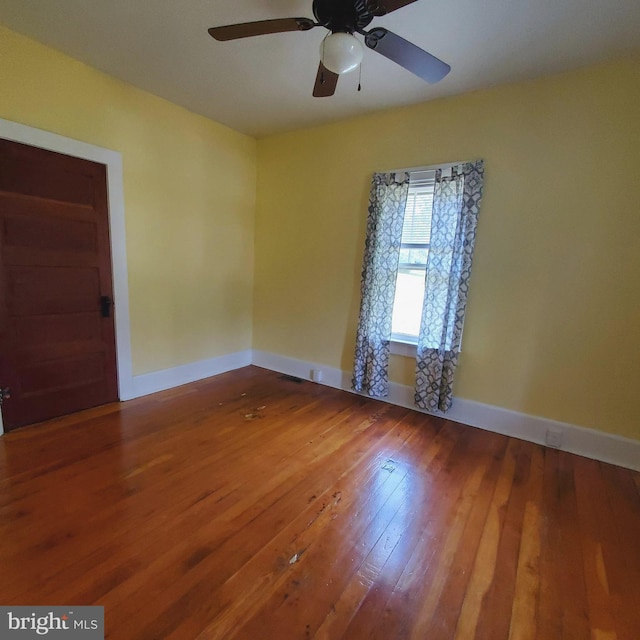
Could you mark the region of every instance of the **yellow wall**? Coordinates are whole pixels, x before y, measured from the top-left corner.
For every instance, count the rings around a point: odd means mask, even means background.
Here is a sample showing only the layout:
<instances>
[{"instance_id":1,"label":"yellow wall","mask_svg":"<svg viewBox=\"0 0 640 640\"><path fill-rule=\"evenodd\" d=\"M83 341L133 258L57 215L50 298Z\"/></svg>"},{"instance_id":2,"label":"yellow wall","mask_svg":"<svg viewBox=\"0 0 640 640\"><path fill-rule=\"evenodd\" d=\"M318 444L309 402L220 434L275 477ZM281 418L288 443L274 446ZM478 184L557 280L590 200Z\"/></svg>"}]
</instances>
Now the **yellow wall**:
<instances>
[{"instance_id":1,"label":"yellow wall","mask_svg":"<svg viewBox=\"0 0 640 640\"><path fill-rule=\"evenodd\" d=\"M479 226L461 360L455 390L456 396L640 439L640 181L638 171L640 156L640 65L637 57L548 78L492 89L259 140L254 313L254 348L351 370L360 291L360 275L370 174L375 171L481 158L486 160L486 188ZM412 361L397 356L392 363L392 379L412 385Z\"/></svg>"},{"instance_id":2,"label":"yellow wall","mask_svg":"<svg viewBox=\"0 0 640 640\"><path fill-rule=\"evenodd\" d=\"M0 27L0 117L122 152L123 159L132 338L133 367L136 374L167 368L250 348L252 336L253 239L256 185L256 144L255 140L112 78L33 41Z\"/></svg>"}]
</instances>

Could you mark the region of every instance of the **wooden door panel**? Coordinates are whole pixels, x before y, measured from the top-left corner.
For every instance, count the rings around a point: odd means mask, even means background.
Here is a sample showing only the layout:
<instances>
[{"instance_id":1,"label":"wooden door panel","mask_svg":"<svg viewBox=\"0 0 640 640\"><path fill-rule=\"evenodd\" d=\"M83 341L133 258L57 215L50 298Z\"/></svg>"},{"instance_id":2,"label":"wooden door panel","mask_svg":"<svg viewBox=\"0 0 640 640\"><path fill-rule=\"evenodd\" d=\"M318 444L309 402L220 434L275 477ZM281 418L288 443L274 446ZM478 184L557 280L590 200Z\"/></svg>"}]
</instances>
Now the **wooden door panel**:
<instances>
[{"instance_id":1,"label":"wooden door panel","mask_svg":"<svg viewBox=\"0 0 640 640\"><path fill-rule=\"evenodd\" d=\"M94 312L62 315L41 315L22 318L20 322L15 324L15 342L21 346L19 353L19 360L27 364L59 359L77 355L88 352L99 352L102 348L102 319L99 314Z\"/></svg>"},{"instance_id":2,"label":"wooden door panel","mask_svg":"<svg viewBox=\"0 0 640 640\"><path fill-rule=\"evenodd\" d=\"M74 386L66 389L54 389L51 393L38 396L17 397L13 396L3 404L3 419L6 427L10 431L20 426L33 424L56 417L73 413L85 408L105 404L103 386L100 382L95 384ZM78 408L78 393L82 394L83 402L86 406ZM19 419L14 418L17 414ZM13 422L8 424L9 419Z\"/></svg>"},{"instance_id":3,"label":"wooden door panel","mask_svg":"<svg viewBox=\"0 0 640 640\"><path fill-rule=\"evenodd\" d=\"M9 312L12 316L23 316L35 314L65 314L99 310L100 292L99 272L97 268L61 267L27 267L19 266L7 268L7 304Z\"/></svg>"},{"instance_id":4,"label":"wooden door panel","mask_svg":"<svg viewBox=\"0 0 640 640\"><path fill-rule=\"evenodd\" d=\"M95 205L95 193L94 178L96 170L95 164L87 161L10 142L0 139L0 191L69 203Z\"/></svg>"},{"instance_id":5,"label":"wooden door panel","mask_svg":"<svg viewBox=\"0 0 640 640\"><path fill-rule=\"evenodd\" d=\"M0 330L0 386L11 388L12 397L3 404L3 421L9 429L108 402L117 400L114 317L101 317L101 296L112 297L112 289L105 167L99 164L0 140Z\"/></svg>"},{"instance_id":6,"label":"wooden door panel","mask_svg":"<svg viewBox=\"0 0 640 640\"><path fill-rule=\"evenodd\" d=\"M33 213L29 215L6 216L4 221L5 229L5 245L8 251L14 248L21 251L30 250L34 254L43 251L52 251L56 253L77 252L83 252L95 255L98 248L96 222L70 219L51 218Z\"/></svg>"},{"instance_id":7,"label":"wooden door panel","mask_svg":"<svg viewBox=\"0 0 640 640\"><path fill-rule=\"evenodd\" d=\"M96 210L92 205L68 203L32 197L17 193L9 193L0 191L0 207L6 210L11 209L11 215L32 215L39 214L43 216L54 216L59 219L76 219L80 220L91 221L96 219Z\"/></svg>"},{"instance_id":8,"label":"wooden door panel","mask_svg":"<svg viewBox=\"0 0 640 640\"><path fill-rule=\"evenodd\" d=\"M100 220L95 211L86 207L27 198L23 196L5 197L0 192L0 211L4 212L0 219L3 229L3 248L5 265L44 265L57 266L84 265L101 266L100 257L104 252L108 252L108 235L100 232Z\"/></svg>"},{"instance_id":9,"label":"wooden door panel","mask_svg":"<svg viewBox=\"0 0 640 640\"><path fill-rule=\"evenodd\" d=\"M21 369L21 386L19 390L26 400L30 396L39 396L60 390L73 388L78 386L78 379L82 380L82 386L89 386L103 380L105 376L102 354L98 353L92 353L81 357L62 359L46 362L41 362Z\"/></svg>"},{"instance_id":10,"label":"wooden door panel","mask_svg":"<svg viewBox=\"0 0 640 640\"><path fill-rule=\"evenodd\" d=\"M83 313L63 315L40 315L23 318L16 326L16 339L19 344L26 345L28 351L50 349L53 340L63 348L68 350L74 342L83 342L101 339L101 319L99 313Z\"/></svg>"}]
</instances>

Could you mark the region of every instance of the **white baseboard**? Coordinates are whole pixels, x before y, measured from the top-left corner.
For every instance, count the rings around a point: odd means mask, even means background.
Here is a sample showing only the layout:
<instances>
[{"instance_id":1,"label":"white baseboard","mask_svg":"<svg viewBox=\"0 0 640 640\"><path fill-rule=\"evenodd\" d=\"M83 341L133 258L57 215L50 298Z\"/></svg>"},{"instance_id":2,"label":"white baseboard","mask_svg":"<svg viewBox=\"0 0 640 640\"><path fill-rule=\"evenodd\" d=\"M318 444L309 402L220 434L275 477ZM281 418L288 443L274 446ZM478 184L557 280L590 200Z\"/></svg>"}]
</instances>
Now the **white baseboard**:
<instances>
[{"instance_id":1,"label":"white baseboard","mask_svg":"<svg viewBox=\"0 0 640 640\"><path fill-rule=\"evenodd\" d=\"M258 350L253 350L253 355L252 364L263 368L293 376L306 380L311 380L311 372L319 369L322 373L322 379L321 384L335 388L350 391L351 379L349 374L339 369L313 363Z\"/></svg>"},{"instance_id":2,"label":"white baseboard","mask_svg":"<svg viewBox=\"0 0 640 640\"><path fill-rule=\"evenodd\" d=\"M559 449L593 459L640 471L640 440L635 440L596 430L518 412L461 398L456 398L451 409L445 416L448 420L517 438L546 446L547 431L551 431L557 436L562 444ZM312 370L320 371L322 378L321 384L351 392L351 374L338 369L261 351L253 350L253 365L310 380ZM412 387L391 383L389 395L384 401L426 413L414 406L414 391Z\"/></svg>"},{"instance_id":3,"label":"white baseboard","mask_svg":"<svg viewBox=\"0 0 640 640\"><path fill-rule=\"evenodd\" d=\"M640 440L635 440L596 430L514 411L461 398L455 398L452 408L444 417L449 420L473 427L506 435L546 446L547 433L551 431L560 441L559 449L593 459L640 471ZM133 377L133 397L139 397L199 380L253 364L257 366L310 381L314 371L321 373L321 384L353 393L351 386L351 373L323 365L257 350L247 350ZM383 401L426 413L414 406L414 392L412 387L391 382L389 396Z\"/></svg>"},{"instance_id":4,"label":"white baseboard","mask_svg":"<svg viewBox=\"0 0 640 640\"><path fill-rule=\"evenodd\" d=\"M233 370L252 364L252 350L245 350L168 369L135 376L133 377L132 398L139 397L186 384Z\"/></svg>"}]
</instances>

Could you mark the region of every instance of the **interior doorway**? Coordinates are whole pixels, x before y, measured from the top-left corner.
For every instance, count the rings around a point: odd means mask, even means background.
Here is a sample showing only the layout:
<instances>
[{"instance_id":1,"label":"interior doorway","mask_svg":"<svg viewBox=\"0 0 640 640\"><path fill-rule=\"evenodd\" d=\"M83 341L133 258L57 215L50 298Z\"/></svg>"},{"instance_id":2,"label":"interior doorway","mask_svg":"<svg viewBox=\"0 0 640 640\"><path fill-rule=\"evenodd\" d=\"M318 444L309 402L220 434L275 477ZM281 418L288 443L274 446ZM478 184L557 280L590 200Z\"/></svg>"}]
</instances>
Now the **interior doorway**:
<instances>
[{"instance_id":1,"label":"interior doorway","mask_svg":"<svg viewBox=\"0 0 640 640\"><path fill-rule=\"evenodd\" d=\"M113 272L113 297L117 306L115 318L115 333L117 384L115 399L125 400L134 397L131 358L126 251L122 173L122 161L120 153L5 120L0 119L0 138L18 142L72 156L69 161L84 158L106 166L106 187L109 205L109 228L110 242L106 246L111 249ZM77 365L90 373L88 377L94 379L100 376L99 370L102 366L94 355L93 363L88 367ZM38 335L37 320L28 325L24 332ZM39 375L46 375L43 371L34 372L29 382L32 390ZM14 221L11 233L14 237L27 231L18 229ZM59 369L59 374L69 376L74 366L70 363L66 370ZM31 285L45 286L44 280L32 279ZM100 299L98 312L101 318L104 312ZM52 331L66 323L62 320L56 327L46 329ZM38 197L47 201L46 194L40 193ZM85 328L85 340L92 330ZM0 413L0 434L2 431L2 417ZM3 408L6 414L9 399ZM58 388L66 386L59 380ZM58 200L65 200L58 192ZM75 237L82 244L85 239ZM113 357L109 366L113 369ZM70 331L68 322L65 330ZM85 290L87 285L85 272Z\"/></svg>"}]
</instances>

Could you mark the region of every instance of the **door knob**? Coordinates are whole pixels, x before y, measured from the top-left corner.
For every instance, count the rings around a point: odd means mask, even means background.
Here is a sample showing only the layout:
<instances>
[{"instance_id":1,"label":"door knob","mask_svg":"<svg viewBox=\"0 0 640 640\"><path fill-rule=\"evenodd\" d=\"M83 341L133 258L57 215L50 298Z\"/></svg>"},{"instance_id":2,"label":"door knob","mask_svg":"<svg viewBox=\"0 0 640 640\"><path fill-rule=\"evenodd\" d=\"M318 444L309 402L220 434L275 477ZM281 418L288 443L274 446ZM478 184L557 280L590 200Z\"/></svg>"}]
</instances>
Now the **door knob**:
<instances>
[{"instance_id":1,"label":"door knob","mask_svg":"<svg viewBox=\"0 0 640 640\"><path fill-rule=\"evenodd\" d=\"M112 299L108 296L102 296L100 301L101 305L101 315L104 319L110 317L111 313L111 307L113 303Z\"/></svg>"}]
</instances>

